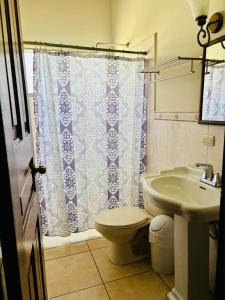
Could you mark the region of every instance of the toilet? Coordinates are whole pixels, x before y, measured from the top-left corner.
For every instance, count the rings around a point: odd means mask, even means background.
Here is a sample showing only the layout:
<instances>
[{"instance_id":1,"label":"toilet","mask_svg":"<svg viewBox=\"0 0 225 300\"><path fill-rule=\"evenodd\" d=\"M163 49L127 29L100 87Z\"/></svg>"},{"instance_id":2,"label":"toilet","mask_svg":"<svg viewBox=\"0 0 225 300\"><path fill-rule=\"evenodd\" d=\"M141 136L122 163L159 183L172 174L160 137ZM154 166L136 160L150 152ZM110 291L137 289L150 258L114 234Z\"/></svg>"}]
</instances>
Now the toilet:
<instances>
[{"instance_id":1,"label":"toilet","mask_svg":"<svg viewBox=\"0 0 225 300\"><path fill-rule=\"evenodd\" d=\"M132 242L139 232L147 226L149 226L150 221L153 217L161 214L165 214L165 212L148 202L144 194L145 209L141 209L136 207L122 207L111 209L104 210L100 212L97 216L95 220L95 224L96 230L102 234L110 243L108 255L109 260L114 264L118 265L122 265L134 262L142 259L146 257L147 253L141 255L137 255L134 250Z\"/></svg>"}]
</instances>

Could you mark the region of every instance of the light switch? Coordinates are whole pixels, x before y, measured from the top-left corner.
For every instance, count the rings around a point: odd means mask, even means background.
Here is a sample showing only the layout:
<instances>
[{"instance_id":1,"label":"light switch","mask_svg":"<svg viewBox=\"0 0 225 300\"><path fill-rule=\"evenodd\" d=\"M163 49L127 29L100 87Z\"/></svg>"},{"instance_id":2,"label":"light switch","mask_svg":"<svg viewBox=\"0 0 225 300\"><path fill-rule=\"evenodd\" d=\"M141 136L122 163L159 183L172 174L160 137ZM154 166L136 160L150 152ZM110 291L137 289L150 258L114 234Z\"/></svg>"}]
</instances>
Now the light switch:
<instances>
[{"instance_id":1,"label":"light switch","mask_svg":"<svg viewBox=\"0 0 225 300\"><path fill-rule=\"evenodd\" d=\"M214 146L215 144L215 136L207 135L206 134L203 138L203 144L207 146Z\"/></svg>"}]
</instances>

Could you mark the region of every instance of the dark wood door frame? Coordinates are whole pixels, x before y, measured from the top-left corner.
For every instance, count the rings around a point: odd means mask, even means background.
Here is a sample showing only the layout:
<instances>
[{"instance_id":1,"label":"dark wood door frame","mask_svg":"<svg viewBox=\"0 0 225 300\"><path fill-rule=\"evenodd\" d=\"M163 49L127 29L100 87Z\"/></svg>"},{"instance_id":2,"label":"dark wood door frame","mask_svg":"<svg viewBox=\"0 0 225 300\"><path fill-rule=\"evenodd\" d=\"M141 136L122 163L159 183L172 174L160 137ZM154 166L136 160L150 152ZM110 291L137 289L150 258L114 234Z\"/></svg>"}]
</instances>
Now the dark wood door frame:
<instances>
[{"instance_id":1,"label":"dark wood door frame","mask_svg":"<svg viewBox=\"0 0 225 300\"><path fill-rule=\"evenodd\" d=\"M224 137L223 155L222 172L222 177L221 194L220 207L219 228L218 242L217 261L216 275L215 294L215 300L224 300L225 298L225 134Z\"/></svg>"},{"instance_id":2,"label":"dark wood door frame","mask_svg":"<svg viewBox=\"0 0 225 300\"><path fill-rule=\"evenodd\" d=\"M31 126L29 121L28 104L22 45L22 41L17 0L0 0L0 110L0 218L0 236L3 258L3 262L7 295L7 300L47 300L47 295L45 277L45 272L41 229L39 219L39 203L35 187L35 183L33 169L33 153L32 136L30 130Z\"/></svg>"},{"instance_id":3,"label":"dark wood door frame","mask_svg":"<svg viewBox=\"0 0 225 300\"><path fill-rule=\"evenodd\" d=\"M14 272L15 278L15 285L11 287L11 281L9 277L10 276L9 272L5 272L6 281L9 283L7 288L9 292L8 293L8 297L13 296L18 296L18 299L22 299L21 291L20 287L21 285L19 268L17 267L19 263L18 260L16 241L16 231L14 218L12 216L8 216L7 211L13 211L12 202L7 200L11 198L11 193L13 193L13 185L11 188L11 184L9 180L10 176L9 169L10 162L8 162L7 157L7 145L9 148L9 142L4 137L4 129L2 117L3 112L0 106L0 133L1 139L0 156L1 174L1 178L3 179L0 190L0 228L1 244L4 268L7 269L7 266L11 264L11 265L15 266ZM3 229L8 228L7 232ZM6 110L5 113L9 113ZM12 160L10 164L13 164ZM11 173L11 177L13 176Z\"/></svg>"}]
</instances>

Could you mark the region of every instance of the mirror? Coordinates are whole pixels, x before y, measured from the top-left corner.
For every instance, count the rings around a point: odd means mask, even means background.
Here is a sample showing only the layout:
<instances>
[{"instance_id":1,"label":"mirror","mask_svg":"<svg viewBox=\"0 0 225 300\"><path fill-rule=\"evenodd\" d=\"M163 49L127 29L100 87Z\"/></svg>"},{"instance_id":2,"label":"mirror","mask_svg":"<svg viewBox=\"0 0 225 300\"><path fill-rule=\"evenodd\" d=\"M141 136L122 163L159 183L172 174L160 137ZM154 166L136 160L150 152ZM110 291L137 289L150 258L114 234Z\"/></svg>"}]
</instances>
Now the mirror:
<instances>
[{"instance_id":1,"label":"mirror","mask_svg":"<svg viewBox=\"0 0 225 300\"><path fill-rule=\"evenodd\" d=\"M201 90L200 108L199 117L199 123L208 124L225 125L225 36L211 42L209 46L204 48L203 53L202 73Z\"/></svg>"}]
</instances>

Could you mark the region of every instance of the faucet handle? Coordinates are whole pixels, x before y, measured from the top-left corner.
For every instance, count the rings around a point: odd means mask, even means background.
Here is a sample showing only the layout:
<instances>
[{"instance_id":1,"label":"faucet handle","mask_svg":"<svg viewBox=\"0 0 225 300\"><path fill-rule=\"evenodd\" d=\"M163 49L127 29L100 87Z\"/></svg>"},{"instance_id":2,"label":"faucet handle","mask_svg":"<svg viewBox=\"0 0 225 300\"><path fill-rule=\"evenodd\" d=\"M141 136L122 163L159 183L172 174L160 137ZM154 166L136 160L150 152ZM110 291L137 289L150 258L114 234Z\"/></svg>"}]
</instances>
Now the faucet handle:
<instances>
[{"instance_id":1,"label":"faucet handle","mask_svg":"<svg viewBox=\"0 0 225 300\"><path fill-rule=\"evenodd\" d=\"M211 164L203 163L196 163L196 167L203 167L204 171L201 178L204 180L208 180L212 181L213 177L213 166Z\"/></svg>"},{"instance_id":2,"label":"faucet handle","mask_svg":"<svg viewBox=\"0 0 225 300\"><path fill-rule=\"evenodd\" d=\"M204 168L204 171L201 177L203 179L208 179L206 170Z\"/></svg>"},{"instance_id":3,"label":"faucet handle","mask_svg":"<svg viewBox=\"0 0 225 300\"><path fill-rule=\"evenodd\" d=\"M216 187L220 187L221 185L221 173L217 172L214 176L212 182L213 186Z\"/></svg>"},{"instance_id":4,"label":"faucet handle","mask_svg":"<svg viewBox=\"0 0 225 300\"><path fill-rule=\"evenodd\" d=\"M212 181L214 177L213 174L212 169L210 168L205 168L203 173L201 177L201 178L205 180L209 180Z\"/></svg>"}]
</instances>

